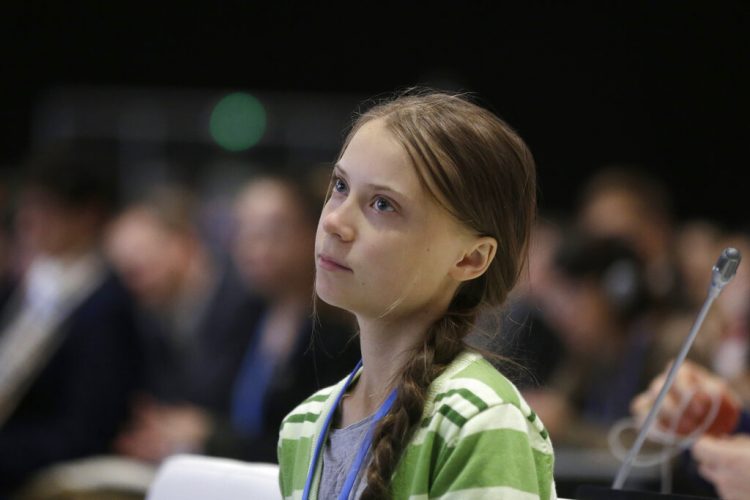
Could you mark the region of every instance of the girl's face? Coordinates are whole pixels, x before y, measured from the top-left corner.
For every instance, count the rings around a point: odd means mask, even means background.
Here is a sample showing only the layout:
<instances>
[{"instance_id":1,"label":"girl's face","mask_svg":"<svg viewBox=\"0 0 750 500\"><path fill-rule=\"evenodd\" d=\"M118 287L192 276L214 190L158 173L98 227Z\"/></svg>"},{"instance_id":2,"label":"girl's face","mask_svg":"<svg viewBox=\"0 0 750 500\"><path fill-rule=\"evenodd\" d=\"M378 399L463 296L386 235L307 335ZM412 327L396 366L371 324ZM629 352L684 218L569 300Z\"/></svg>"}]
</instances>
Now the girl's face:
<instances>
[{"instance_id":1,"label":"girl's face","mask_svg":"<svg viewBox=\"0 0 750 500\"><path fill-rule=\"evenodd\" d=\"M462 259L466 245L473 237L471 232L442 209L422 187L406 152L386 128L382 120L374 120L362 126L352 139L334 171L332 193L321 214L316 237L316 293L326 302L367 318L387 317L393 319L416 313L438 314L448 305L459 282L451 274L451 269Z\"/></svg>"}]
</instances>

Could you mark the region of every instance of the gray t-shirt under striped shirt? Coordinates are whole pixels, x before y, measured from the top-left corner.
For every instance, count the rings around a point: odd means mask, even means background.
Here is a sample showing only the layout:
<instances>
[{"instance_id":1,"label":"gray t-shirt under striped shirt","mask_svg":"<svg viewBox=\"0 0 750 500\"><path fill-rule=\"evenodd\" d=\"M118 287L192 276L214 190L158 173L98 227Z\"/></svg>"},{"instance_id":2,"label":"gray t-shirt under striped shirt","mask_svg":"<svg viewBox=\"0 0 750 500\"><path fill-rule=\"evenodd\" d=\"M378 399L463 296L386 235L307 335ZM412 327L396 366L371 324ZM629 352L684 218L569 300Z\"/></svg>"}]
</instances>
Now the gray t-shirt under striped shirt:
<instances>
[{"instance_id":1,"label":"gray t-shirt under striped shirt","mask_svg":"<svg viewBox=\"0 0 750 500\"><path fill-rule=\"evenodd\" d=\"M343 487L349 472L372 421L373 415L342 429L331 429L324 449L322 471L318 497L322 499L337 499ZM371 454L369 450L352 488L349 500L354 500L359 498L366 485L364 474L371 459Z\"/></svg>"}]
</instances>

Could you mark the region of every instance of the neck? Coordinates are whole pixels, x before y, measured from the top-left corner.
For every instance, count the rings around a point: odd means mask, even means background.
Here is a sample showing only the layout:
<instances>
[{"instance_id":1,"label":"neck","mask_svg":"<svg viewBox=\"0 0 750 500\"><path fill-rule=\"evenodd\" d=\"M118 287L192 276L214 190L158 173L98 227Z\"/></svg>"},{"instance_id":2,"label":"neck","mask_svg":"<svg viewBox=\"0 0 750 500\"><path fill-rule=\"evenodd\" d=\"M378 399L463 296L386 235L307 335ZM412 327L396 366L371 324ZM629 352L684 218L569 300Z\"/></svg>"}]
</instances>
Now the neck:
<instances>
[{"instance_id":1,"label":"neck","mask_svg":"<svg viewBox=\"0 0 750 500\"><path fill-rule=\"evenodd\" d=\"M169 316L180 316L185 314L185 310L195 313L206 300L219 277L213 263L208 254L201 249L197 249L193 254L188 262L184 272L173 285L172 293L161 302L152 304L154 308Z\"/></svg>"},{"instance_id":2,"label":"neck","mask_svg":"<svg viewBox=\"0 0 750 500\"><path fill-rule=\"evenodd\" d=\"M374 413L390 392L398 383L402 371L426 337L429 327L445 314L456 288L445 288L442 294L420 309L401 310L398 314L392 311L383 316L372 316L355 312L358 324L363 367L358 381L342 405L340 425L345 426L358 421Z\"/></svg>"},{"instance_id":3,"label":"neck","mask_svg":"<svg viewBox=\"0 0 750 500\"><path fill-rule=\"evenodd\" d=\"M352 423L374 413L397 383L402 370L425 337L428 328L436 319L436 315L412 315L407 318L395 319L371 319L358 316L359 332L363 367L359 380L350 394L351 401L349 418L344 414L344 420Z\"/></svg>"},{"instance_id":4,"label":"neck","mask_svg":"<svg viewBox=\"0 0 750 500\"><path fill-rule=\"evenodd\" d=\"M196 251L188 266L182 285L185 294L192 295L203 295L213 284L216 274L216 270L210 258L206 252L201 249Z\"/></svg>"}]
</instances>

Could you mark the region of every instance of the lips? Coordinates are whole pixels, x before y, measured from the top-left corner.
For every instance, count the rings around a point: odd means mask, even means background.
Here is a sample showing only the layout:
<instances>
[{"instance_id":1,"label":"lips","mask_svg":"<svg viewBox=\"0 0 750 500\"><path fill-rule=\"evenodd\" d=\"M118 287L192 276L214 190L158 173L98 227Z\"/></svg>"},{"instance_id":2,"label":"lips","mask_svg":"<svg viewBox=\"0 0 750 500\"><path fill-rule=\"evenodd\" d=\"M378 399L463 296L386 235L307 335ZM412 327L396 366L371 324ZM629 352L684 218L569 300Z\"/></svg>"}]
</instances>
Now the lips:
<instances>
[{"instance_id":1,"label":"lips","mask_svg":"<svg viewBox=\"0 0 750 500\"><path fill-rule=\"evenodd\" d=\"M352 272L352 269L344 265L339 261L329 256L322 254L318 254L317 261L318 265L324 269L332 271L345 271Z\"/></svg>"}]
</instances>

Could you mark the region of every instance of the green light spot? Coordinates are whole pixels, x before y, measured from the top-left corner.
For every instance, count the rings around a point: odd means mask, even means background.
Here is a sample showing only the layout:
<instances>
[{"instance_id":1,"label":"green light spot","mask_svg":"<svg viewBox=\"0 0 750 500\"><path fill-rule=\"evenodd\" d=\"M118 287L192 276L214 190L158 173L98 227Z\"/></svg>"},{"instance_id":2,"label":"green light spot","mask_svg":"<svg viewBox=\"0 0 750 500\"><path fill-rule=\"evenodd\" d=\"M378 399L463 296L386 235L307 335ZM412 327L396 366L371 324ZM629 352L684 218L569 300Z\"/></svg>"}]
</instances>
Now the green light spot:
<instances>
[{"instance_id":1,"label":"green light spot","mask_svg":"<svg viewBox=\"0 0 750 500\"><path fill-rule=\"evenodd\" d=\"M232 151L240 151L248 149L258 143L264 134L266 126L266 112L259 100L247 93L237 92L224 97L215 105L210 118L210 132L214 140L225 149Z\"/></svg>"}]
</instances>

